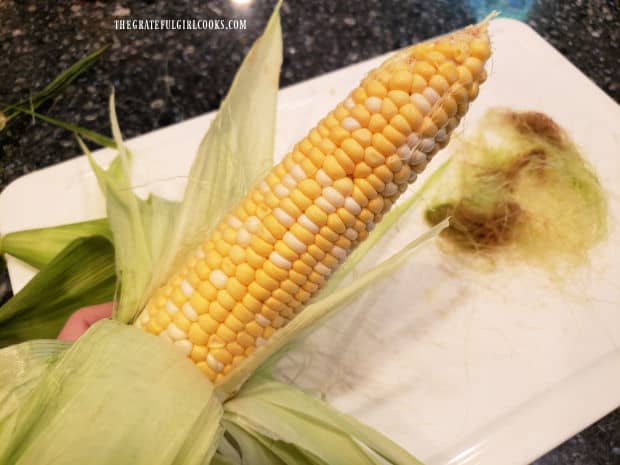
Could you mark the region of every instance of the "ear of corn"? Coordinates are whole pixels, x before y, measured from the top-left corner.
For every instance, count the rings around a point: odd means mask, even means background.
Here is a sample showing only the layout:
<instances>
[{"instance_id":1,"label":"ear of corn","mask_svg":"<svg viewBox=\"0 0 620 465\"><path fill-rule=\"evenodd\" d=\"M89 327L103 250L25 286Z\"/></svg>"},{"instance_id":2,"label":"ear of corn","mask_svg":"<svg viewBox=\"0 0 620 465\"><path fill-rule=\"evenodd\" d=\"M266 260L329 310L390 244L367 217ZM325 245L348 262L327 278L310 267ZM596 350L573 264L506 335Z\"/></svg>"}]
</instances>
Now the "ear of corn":
<instances>
[{"instance_id":1,"label":"ear of corn","mask_svg":"<svg viewBox=\"0 0 620 465\"><path fill-rule=\"evenodd\" d=\"M222 382L230 371L291 320L325 284L330 276L357 245L363 241L440 148L444 147L487 76L483 67L491 52L484 24L403 50L374 70L287 155L225 218L172 278L155 292L135 324L175 345L195 363L212 381Z\"/></svg>"}]
</instances>

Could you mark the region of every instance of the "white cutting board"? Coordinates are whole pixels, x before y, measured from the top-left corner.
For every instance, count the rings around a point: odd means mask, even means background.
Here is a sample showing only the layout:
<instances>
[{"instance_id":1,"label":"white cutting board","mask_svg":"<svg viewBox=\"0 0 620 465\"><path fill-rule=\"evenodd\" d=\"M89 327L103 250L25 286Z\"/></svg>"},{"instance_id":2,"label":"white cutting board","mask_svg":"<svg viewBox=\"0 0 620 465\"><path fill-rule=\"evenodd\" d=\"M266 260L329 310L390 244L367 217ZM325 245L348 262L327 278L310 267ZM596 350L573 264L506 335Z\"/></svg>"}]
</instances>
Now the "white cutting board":
<instances>
[{"instance_id":1,"label":"white cutting board","mask_svg":"<svg viewBox=\"0 0 620 465\"><path fill-rule=\"evenodd\" d=\"M595 168L610 198L610 238L592 251L589 267L578 270L564 285L553 282L536 270L514 268L483 276L462 269L430 243L377 292L372 292L313 336L297 358L303 359L303 370L294 378L298 384L323 392L332 404L381 430L430 465L482 464L524 465L620 405L620 273L618 219L620 215L620 108L530 28L514 20L498 19L490 24L494 55L489 66L489 78L459 131L467 134L489 107L500 105L519 110L545 111L570 133ZM3 234L20 229L60 224L104 216L104 206L85 158L80 157L17 179L0 196L0 230ZM385 55L287 88L280 92L276 154L278 158L357 84L366 72L384 60ZM151 190L178 196L196 148L213 115L209 114L128 141L139 160L137 186L146 183ZM419 213L413 212L394 232L395 238L368 260L387 256L423 228ZM13 288L19 290L34 271L9 256L8 263ZM98 160L110 160L110 150L97 151ZM428 171L445 159L448 148Z\"/></svg>"}]
</instances>

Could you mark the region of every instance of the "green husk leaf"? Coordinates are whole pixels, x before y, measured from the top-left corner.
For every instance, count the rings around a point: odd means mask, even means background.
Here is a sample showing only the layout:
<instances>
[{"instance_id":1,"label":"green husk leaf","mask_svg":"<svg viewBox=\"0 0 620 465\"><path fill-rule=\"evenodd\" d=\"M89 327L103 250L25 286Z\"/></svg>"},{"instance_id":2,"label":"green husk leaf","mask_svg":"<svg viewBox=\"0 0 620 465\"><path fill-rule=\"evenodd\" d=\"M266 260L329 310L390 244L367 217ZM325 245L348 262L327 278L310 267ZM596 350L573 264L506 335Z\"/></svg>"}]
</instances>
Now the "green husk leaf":
<instances>
[{"instance_id":1,"label":"green husk leaf","mask_svg":"<svg viewBox=\"0 0 620 465\"><path fill-rule=\"evenodd\" d=\"M114 318L125 323L130 322L137 311L144 303L146 290L151 280L154 258L160 255L165 247L165 239L173 226L176 203L152 195L144 201L134 194L131 184L130 154L124 146L116 116L113 93L110 99L110 114L112 130L119 154L107 171L102 168L96 163L88 149L82 141L78 139L83 150L88 157L101 189L106 199L107 214L113 235L116 254L116 269L121 290L114 311Z\"/></svg>"},{"instance_id":2,"label":"green husk leaf","mask_svg":"<svg viewBox=\"0 0 620 465\"><path fill-rule=\"evenodd\" d=\"M238 464L267 465L286 465L271 449L263 444L257 437L233 422L227 421L224 419L222 423L227 433L234 439L238 452L242 459L233 461L233 457L227 457L228 460Z\"/></svg>"},{"instance_id":3,"label":"green husk leaf","mask_svg":"<svg viewBox=\"0 0 620 465\"><path fill-rule=\"evenodd\" d=\"M54 340L35 340L13 345L0 350L0 389L0 423L17 409L35 386L37 381L41 378L50 364L54 363L60 354L70 346L69 342Z\"/></svg>"},{"instance_id":4,"label":"green husk leaf","mask_svg":"<svg viewBox=\"0 0 620 465\"><path fill-rule=\"evenodd\" d=\"M218 453L216 453L213 457L210 463L210 465L237 465L237 462L235 462Z\"/></svg>"},{"instance_id":5,"label":"green husk leaf","mask_svg":"<svg viewBox=\"0 0 620 465\"><path fill-rule=\"evenodd\" d=\"M308 395L299 389L274 380L265 370L260 370L250 379L235 398L225 403L225 426L229 432L229 423L233 423L261 442L269 441L269 449L277 455L287 457L295 457L295 450L303 455L303 459L284 460L286 464L317 463L335 465L347 465L352 463L383 464L387 461L393 464L421 465L418 460L384 436L350 417L337 411L324 402Z\"/></svg>"},{"instance_id":6,"label":"green husk leaf","mask_svg":"<svg viewBox=\"0 0 620 465\"><path fill-rule=\"evenodd\" d=\"M57 226L24 230L10 233L0 237L0 253L9 254L39 269L43 268L71 242L76 239L96 235L102 236L112 241L112 234L107 219L93 220Z\"/></svg>"},{"instance_id":7,"label":"green husk leaf","mask_svg":"<svg viewBox=\"0 0 620 465\"><path fill-rule=\"evenodd\" d=\"M110 301L114 294L116 279L114 268L114 251L112 245L106 238L99 236L75 239L54 259L27 283L25 287L0 308L0 347L32 339L55 338L69 316L74 311L82 307Z\"/></svg>"},{"instance_id":8,"label":"green husk leaf","mask_svg":"<svg viewBox=\"0 0 620 465\"><path fill-rule=\"evenodd\" d=\"M275 124L279 75L282 58L282 43L278 3L275 8L263 34L254 44L245 58L236 75L228 93L201 143L196 157L191 168L183 200L175 220L176 227L168 242L169 247L157 262L154 285L162 283L171 270L175 270L180 260L201 245L208 234L230 209L234 207L250 189L272 166L275 134Z\"/></svg>"},{"instance_id":9,"label":"green husk leaf","mask_svg":"<svg viewBox=\"0 0 620 465\"><path fill-rule=\"evenodd\" d=\"M180 205L152 195L144 202L133 193L131 183L131 157L123 143L115 112L113 94L110 100L110 112L112 132L120 154L107 172L96 164L86 146L80 141L83 150L89 158L107 202L107 212L114 238L121 292L114 313L114 318L127 323L131 322L143 308L152 291L170 275L177 260L202 243L206 234L231 206L238 202L253 183L271 166L275 131L275 115L279 70L282 57L279 15L277 6L265 32L254 45L240 68L228 94L202 142L191 170L183 201Z\"/></svg>"},{"instance_id":10,"label":"green husk leaf","mask_svg":"<svg viewBox=\"0 0 620 465\"><path fill-rule=\"evenodd\" d=\"M209 463L221 434L219 423L222 413L221 405L213 395L213 386L188 359L159 339L133 328L111 320L102 320L94 325L39 377L39 381L16 410L0 422L0 464L9 465L36 463L40 465L115 465L122 464L141 465L205 465Z\"/></svg>"},{"instance_id":11,"label":"green husk leaf","mask_svg":"<svg viewBox=\"0 0 620 465\"><path fill-rule=\"evenodd\" d=\"M35 93L28 98L21 101L13 105L9 105L2 109L6 119L5 123L9 121L21 113L30 113L27 110L33 111L45 102L57 96L65 89L81 74L88 70L109 47L107 45L82 58L58 75L47 85L41 90Z\"/></svg>"},{"instance_id":12,"label":"green husk leaf","mask_svg":"<svg viewBox=\"0 0 620 465\"><path fill-rule=\"evenodd\" d=\"M260 347L229 373L226 378L217 388L221 396L226 398L235 394L243 384L259 366L286 349L288 345L307 335L327 318L333 315L360 296L364 292L373 288L384 278L397 269L423 244L438 235L449 224L446 219L415 239L389 258L362 274L350 285L334 291L330 294L310 304L290 322L271 336L264 345Z\"/></svg>"}]
</instances>

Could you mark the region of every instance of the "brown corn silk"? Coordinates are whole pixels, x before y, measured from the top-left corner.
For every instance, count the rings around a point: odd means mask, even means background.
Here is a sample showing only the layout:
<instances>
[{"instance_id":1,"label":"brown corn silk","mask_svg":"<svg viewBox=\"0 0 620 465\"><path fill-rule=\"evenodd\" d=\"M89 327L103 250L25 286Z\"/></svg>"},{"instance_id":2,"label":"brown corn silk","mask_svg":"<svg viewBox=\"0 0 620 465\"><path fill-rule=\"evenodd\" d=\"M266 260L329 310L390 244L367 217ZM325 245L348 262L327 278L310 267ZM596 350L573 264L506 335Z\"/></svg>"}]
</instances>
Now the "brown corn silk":
<instances>
[{"instance_id":1,"label":"brown corn silk","mask_svg":"<svg viewBox=\"0 0 620 465\"><path fill-rule=\"evenodd\" d=\"M440 149L445 146L486 78L484 66L491 53L486 21L448 35L401 50L366 76L352 92L318 123L224 219L174 276L154 293L136 321L137 326L168 341L182 351L214 382L221 382L229 372L304 308L304 304L322 288L331 274L369 233Z\"/></svg>"}]
</instances>

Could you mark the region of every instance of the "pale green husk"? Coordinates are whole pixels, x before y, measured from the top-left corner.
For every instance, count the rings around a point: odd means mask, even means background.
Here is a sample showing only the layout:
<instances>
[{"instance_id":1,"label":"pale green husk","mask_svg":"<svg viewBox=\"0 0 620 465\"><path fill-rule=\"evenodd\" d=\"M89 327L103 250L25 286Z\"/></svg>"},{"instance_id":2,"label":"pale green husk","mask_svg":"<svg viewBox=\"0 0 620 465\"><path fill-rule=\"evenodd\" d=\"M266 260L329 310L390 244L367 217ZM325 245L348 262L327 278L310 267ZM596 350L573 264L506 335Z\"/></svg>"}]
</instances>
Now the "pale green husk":
<instances>
[{"instance_id":1,"label":"pale green husk","mask_svg":"<svg viewBox=\"0 0 620 465\"><path fill-rule=\"evenodd\" d=\"M102 236L111 241L112 237L107 218L44 228L39 228L14 232L0 237L0 254L8 254L17 258L40 270L55 257L70 243L75 239L98 235Z\"/></svg>"},{"instance_id":2,"label":"pale green husk","mask_svg":"<svg viewBox=\"0 0 620 465\"><path fill-rule=\"evenodd\" d=\"M43 338L54 338L58 333L72 312L82 307L110 301L114 295L116 280L114 268L114 250L112 244L103 236L92 236L85 238L79 238L71 242L18 293L0 308L0 347L32 339ZM1 385L5 378L0 378Z\"/></svg>"},{"instance_id":3,"label":"pale green husk","mask_svg":"<svg viewBox=\"0 0 620 465\"><path fill-rule=\"evenodd\" d=\"M0 351L0 370L5 381L0 391L3 397L8 394L19 399L19 405L5 411L0 419L0 462L4 465L62 465L87 463L91 465L168 465L208 464L220 435L219 419L222 414L221 404L212 396L212 386L188 359L159 340L118 322L103 320L92 327L72 346L59 342L48 342L49 346L39 347L46 342L30 342ZM35 366L36 372L21 369L23 355L33 353L28 363ZM38 371L38 382L33 382L32 377ZM10 357L17 350L23 351L19 356Z\"/></svg>"},{"instance_id":4,"label":"pale green husk","mask_svg":"<svg viewBox=\"0 0 620 465\"><path fill-rule=\"evenodd\" d=\"M209 463L225 465L379 464L418 465L419 461L384 436L301 391L272 379L269 369L290 346L401 265L424 242L435 236L445 226L444 222L409 243L389 259L359 276L352 284L341 288L337 286L372 246L419 199L416 195L386 216L384 222L336 275L336 280L301 313L230 374L226 382L215 389L192 363L155 337L123 324L133 322L154 288L174 270L182 257L192 252L229 209L236 204L271 165L275 130L275 111L282 50L278 5L265 31L245 59L218 114L202 142L189 176L184 199L180 205L151 195L146 201L133 194L131 180L131 155L123 143L116 118L113 95L110 101L112 130L119 155L106 171L97 165L83 143L106 199L108 217L116 253L116 270L120 287L114 320L97 323L69 349L63 342L40 347L34 342L0 351L0 380L11 380L12 366L29 366L29 375L14 373L14 378L0 394L11 398L11 405L0 419L0 463L27 463L36 456L42 464L112 463L151 464Z\"/></svg>"}]
</instances>

